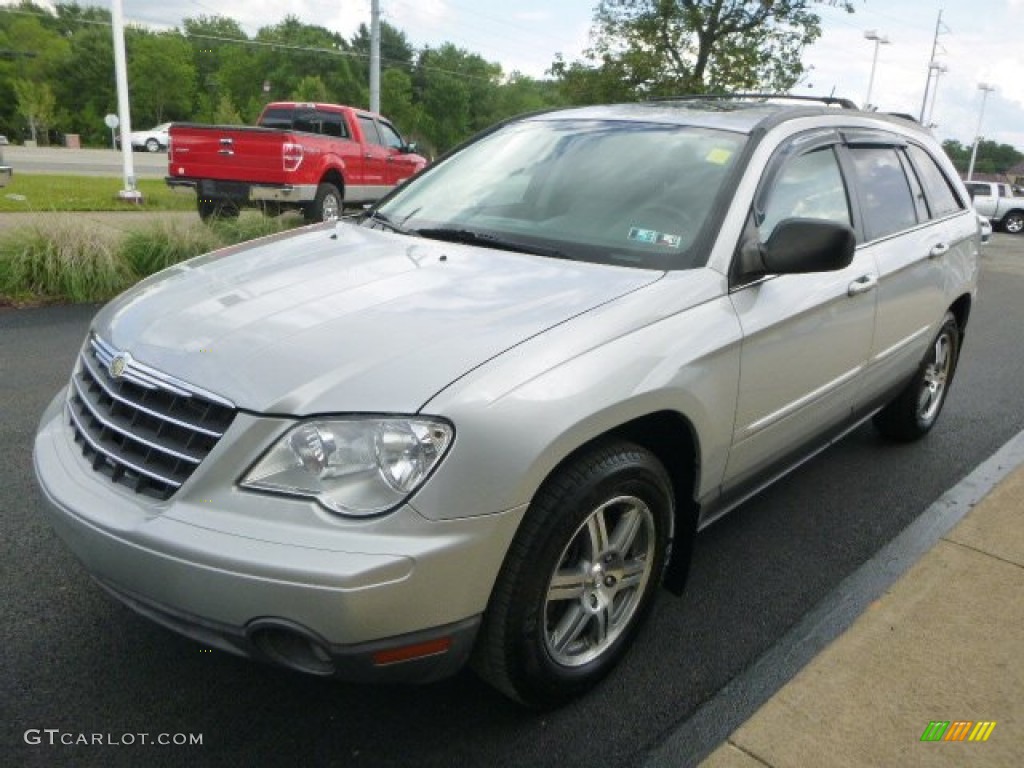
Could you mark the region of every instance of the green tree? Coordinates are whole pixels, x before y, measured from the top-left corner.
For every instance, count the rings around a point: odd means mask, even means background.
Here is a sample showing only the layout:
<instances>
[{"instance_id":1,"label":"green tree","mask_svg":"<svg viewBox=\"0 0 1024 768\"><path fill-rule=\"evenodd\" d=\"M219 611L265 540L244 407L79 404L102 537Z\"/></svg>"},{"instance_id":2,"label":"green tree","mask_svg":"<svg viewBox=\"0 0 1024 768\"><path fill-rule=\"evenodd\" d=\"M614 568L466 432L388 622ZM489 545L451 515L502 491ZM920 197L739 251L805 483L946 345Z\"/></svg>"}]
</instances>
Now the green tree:
<instances>
[{"instance_id":1,"label":"green tree","mask_svg":"<svg viewBox=\"0 0 1024 768\"><path fill-rule=\"evenodd\" d=\"M264 95L265 100L286 98L295 92L304 77L318 75L326 87L327 100L356 105L366 103L366 90L360 78L354 71L353 58L347 42L341 36L322 27L304 24L293 16L288 16L279 24L259 29L255 39L264 45L255 54L254 68L248 72L249 79L261 84L265 82L270 83L270 92Z\"/></svg>"},{"instance_id":2,"label":"green tree","mask_svg":"<svg viewBox=\"0 0 1024 768\"><path fill-rule=\"evenodd\" d=\"M591 47L585 54L586 61L569 64L557 59L550 71L564 84L566 97L576 102L604 99L608 96L638 98L739 90L788 91L804 71L800 58L802 50L820 36L820 19L812 10L819 0L601 0L596 9L591 34ZM853 10L852 0L831 0L830 4Z\"/></svg>"},{"instance_id":3,"label":"green tree","mask_svg":"<svg viewBox=\"0 0 1024 768\"><path fill-rule=\"evenodd\" d=\"M297 85L291 96L291 100L302 102L325 102L329 101L329 96L326 85L319 76L314 75L302 78Z\"/></svg>"},{"instance_id":4,"label":"green tree","mask_svg":"<svg viewBox=\"0 0 1024 768\"><path fill-rule=\"evenodd\" d=\"M380 26L380 54L382 72L392 67L408 71L412 69L415 52L405 33L383 20ZM361 24L351 41L351 51L357 55L362 67L368 72L368 65L370 54L370 31L365 24Z\"/></svg>"},{"instance_id":5,"label":"green tree","mask_svg":"<svg viewBox=\"0 0 1024 768\"><path fill-rule=\"evenodd\" d=\"M243 124L244 120L228 94L224 92L219 98L216 108L213 115L213 123L220 125L236 125Z\"/></svg>"},{"instance_id":6,"label":"green tree","mask_svg":"<svg viewBox=\"0 0 1024 768\"><path fill-rule=\"evenodd\" d=\"M387 69L382 72L381 79L381 111L405 134L415 136L417 141L422 141L424 137L420 135L421 110L413 102L413 90L412 79L409 74L398 69Z\"/></svg>"},{"instance_id":7,"label":"green tree","mask_svg":"<svg viewBox=\"0 0 1024 768\"><path fill-rule=\"evenodd\" d=\"M423 109L420 128L430 144L439 151L445 151L495 121L498 88L502 78L502 71L499 65L488 62L478 55L447 43L436 49L426 48L420 54L413 82L414 91Z\"/></svg>"},{"instance_id":8,"label":"green tree","mask_svg":"<svg viewBox=\"0 0 1024 768\"><path fill-rule=\"evenodd\" d=\"M4 54L0 64L0 119L7 133L19 132L23 128L29 128L34 140L45 141L45 136L37 135L44 125L37 119L32 127L26 123L26 115L18 104L28 108L30 99L32 111L37 110L41 102L28 94L17 95L14 83L19 80L45 84L51 97L57 74L70 57L70 44L54 25L55 19L49 11L31 3L24 2L17 6L18 13L0 13L0 48ZM46 116L46 127L59 127L60 116L55 108L51 108L51 113Z\"/></svg>"},{"instance_id":9,"label":"green tree","mask_svg":"<svg viewBox=\"0 0 1024 768\"><path fill-rule=\"evenodd\" d=\"M1024 161L1024 155L1011 145L998 143L990 140L981 140L978 144L975 161L974 169L976 173L1004 174L1016 165ZM962 145L959 141L950 139L942 142L942 146L958 171L965 174L969 167L973 144Z\"/></svg>"},{"instance_id":10,"label":"green tree","mask_svg":"<svg viewBox=\"0 0 1024 768\"><path fill-rule=\"evenodd\" d=\"M234 103L245 94L232 92L224 78L224 72L229 69L229 63L240 59L251 59L246 50L248 38L237 21L223 16L204 16L184 19L182 31L192 47L192 59L196 73L196 92L195 115L197 119L219 123L215 116L220 110L224 96L228 97L232 105L229 112L237 113Z\"/></svg>"},{"instance_id":11,"label":"green tree","mask_svg":"<svg viewBox=\"0 0 1024 768\"><path fill-rule=\"evenodd\" d=\"M128 63L128 74L133 121L139 120L143 123L152 124L191 116L196 92L196 72L192 57L192 46L179 32L155 33L133 30L126 38L126 52Z\"/></svg>"},{"instance_id":12,"label":"green tree","mask_svg":"<svg viewBox=\"0 0 1024 768\"><path fill-rule=\"evenodd\" d=\"M13 80L13 88L16 96L18 113L25 118L29 128L31 140L36 142L41 135L45 144L46 130L52 123L55 112L56 101L53 92L47 83L39 83L24 79Z\"/></svg>"},{"instance_id":13,"label":"green tree","mask_svg":"<svg viewBox=\"0 0 1024 768\"><path fill-rule=\"evenodd\" d=\"M112 35L109 26L86 25L75 31L70 37L71 52L69 58L59 69L53 83L54 91L63 116L62 122L67 132L80 134L86 143L109 145L111 135L102 121L105 115L117 112Z\"/></svg>"}]
</instances>

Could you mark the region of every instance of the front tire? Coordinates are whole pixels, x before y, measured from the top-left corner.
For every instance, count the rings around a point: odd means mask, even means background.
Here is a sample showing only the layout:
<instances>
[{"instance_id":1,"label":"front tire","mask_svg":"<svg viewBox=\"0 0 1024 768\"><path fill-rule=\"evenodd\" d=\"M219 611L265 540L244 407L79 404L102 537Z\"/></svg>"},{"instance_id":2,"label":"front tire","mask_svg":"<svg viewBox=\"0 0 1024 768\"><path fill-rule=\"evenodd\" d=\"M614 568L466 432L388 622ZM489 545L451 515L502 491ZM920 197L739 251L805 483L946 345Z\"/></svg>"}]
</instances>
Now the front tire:
<instances>
[{"instance_id":1,"label":"front tire","mask_svg":"<svg viewBox=\"0 0 1024 768\"><path fill-rule=\"evenodd\" d=\"M961 336L960 329L952 313L947 312L942 325L913 379L899 395L874 417L875 426L884 436L901 441L911 441L921 438L931 430L937 420L946 399L955 371L960 349Z\"/></svg>"},{"instance_id":2,"label":"front tire","mask_svg":"<svg viewBox=\"0 0 1024 768\"><path fill-rule=\"evenodd\" d=\"M321 183L317 188L314 200L304 208L304 216L307 222L318 222L334 220L340 217L342 210L343 200L341 192L333 183Z\"/></svg>"},{"instance_id":3,"label":"front tire","mask_svg":"<svg viewBox=\"0 0 1024 768\"><path fill-rule=\"evenodd\" d=\"M531 504L502 567L487 610L474 653L473 665L481 676L505 694L531 707L546 708L559 705L593 688L625 654L652 603L661 576L671 530L673 506L671 484L660 462L647 450L626 442L605 442L589 450L559 470L543 486Z\"/></svg>"},{"instance_id":4,"label":"front tire","mask_svg":"<svg viewBox=\"0 0 1024 768\"><path fill-rule=\"evenodd\" d=\"M155 138L151 138L145 141L145 148L148 152L153 153L160 151L161 147L159 142Z\"/></svg>"},{"instance_id":5,"label":"front tire","mask_svg":"<svg viewBox=\"0 0 1024 768\"><path fill-rule=\"evenodd\" d=\"M1024 231L1024 212L1015 211L1008 214L1002 222L1004 230L1008 233L1013 234L1019 234Z\"/></svg>"}]
</instances>

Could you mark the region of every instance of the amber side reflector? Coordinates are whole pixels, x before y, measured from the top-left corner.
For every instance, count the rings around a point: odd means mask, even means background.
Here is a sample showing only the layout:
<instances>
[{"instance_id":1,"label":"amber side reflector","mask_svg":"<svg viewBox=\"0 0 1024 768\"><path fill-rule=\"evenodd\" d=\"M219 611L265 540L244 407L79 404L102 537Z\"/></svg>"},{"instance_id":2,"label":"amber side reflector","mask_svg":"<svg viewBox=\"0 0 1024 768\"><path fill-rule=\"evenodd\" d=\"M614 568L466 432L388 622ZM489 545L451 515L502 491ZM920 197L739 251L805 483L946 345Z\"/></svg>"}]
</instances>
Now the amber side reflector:
<instances>
[{"instance_id":1,"label":"amber side reflector","mask_svg":"<svg viewBox=\"0 0 1024 768\"><path fill-rule=\"evenodd\" d=\"M377 666L383 666L429 656L438 655L446 652L451 648L452 641L450 636L438 639L397 648L379 651L373 654L373 663Z\"/></svg>"}]
</instances>

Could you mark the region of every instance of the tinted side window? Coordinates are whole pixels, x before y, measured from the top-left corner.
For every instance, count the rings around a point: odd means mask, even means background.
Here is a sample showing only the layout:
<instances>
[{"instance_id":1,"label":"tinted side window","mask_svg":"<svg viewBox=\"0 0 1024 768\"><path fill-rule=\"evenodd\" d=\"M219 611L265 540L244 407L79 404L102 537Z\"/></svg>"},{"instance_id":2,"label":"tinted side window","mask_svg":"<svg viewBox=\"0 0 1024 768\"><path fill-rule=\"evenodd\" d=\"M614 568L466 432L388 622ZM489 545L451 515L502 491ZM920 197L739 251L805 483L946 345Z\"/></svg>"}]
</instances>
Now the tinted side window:
<instances>
[{"instance_id":1,"label":"tinted side window","mask_svg":"<svg viewBox=\"0 0 1024 768\"><path fill-rule=\"evenodd\" d=\"M319 124L316 113L312 111L295 112L293 126L293 130L310 133L319 133Z\"/></svg>"},{"instance_id":2,"label":"tinted side window","mask_svg":"<svg viewBox=\"0 0 1024 768\"><path fill-rule=\"evenodd\" d=\"M987 184L966 182L965 185L971 197L980 196L990 196L990 189Z\"/></svg>"},{"instance_id":3,"label":"tinted side window","mask_svg":"<svg viewBox=\"0 0 1024 768\"><path fill-rule=\"evenodd\" d=\"M358 118L361 129L367 142L379 145L383 144L377 130L376 123L371 117L367 116L359 115Z\"/></svg>"},{"instance_id":4,"label":"tinted side window","mask_svg":"<svg viewBox=\"0 0 1024 768\"><path fill-rule=\"evenodd\" d=\"M347 138L349 133L343 117L337 113L320 111L315 114L319 124L317 132L329 136L341 138Z\"/></svg>"},{"instance_id":5,"label":"tinted side window","mask_svg":"<svg viewBox=\"0 0 1024 768\"><path fill-rule=\"evenodd\" d=\"M790 159L774 180L765 200L763 219L759 228L761 242L767 241L777 224L784 219L792 217L822 219L850 225L851 221L846 190L834 151L830 146Z\"/></svg>"},{"instance_id":6,"label":"tinted side window","mask_svg":"<svg viewBox=\"0 0 1024 768\"><path fill-rule=\"evenodd\" d=\"M955 213L962 210L962 205L953 191L946 176L931 156L922 148L912 144L908 150L925 192L932 218L940 217Z\"/></svg>"},{"instance_id":7,"label":"tinted side window","mask_svg":"<svg viewBox=\"0 0 1024 768\"><path fill-rule=\"evenodd\" d=\"M263 127L278 129L291 129L294 110L291 108L274 108L266 111L261 118L259 125Z\"/></svg>"},{"instance_id":8,"label":"tinted side window","mask_svg":"<svg viewBox=\"0 0 1024 768\"><path fill-rule=\"evenodd\" d=\"M395 149L401 149L406 145L398 133L390 124L380 121L377 125L382 137L384 144L389 147Z\"/></svg>"},{"instance_id":9,"label":"tinted side window","mask_svg":"<svg viewBox=\"0 0 1024 768\"><path fill-rule=\"evenodd\" d=\"M872 240L913 227L918 223L910 186L895 149L890 147L853 147L850 151L860 190L865 231L868 240Z\"/></svg>"}]
</instances>

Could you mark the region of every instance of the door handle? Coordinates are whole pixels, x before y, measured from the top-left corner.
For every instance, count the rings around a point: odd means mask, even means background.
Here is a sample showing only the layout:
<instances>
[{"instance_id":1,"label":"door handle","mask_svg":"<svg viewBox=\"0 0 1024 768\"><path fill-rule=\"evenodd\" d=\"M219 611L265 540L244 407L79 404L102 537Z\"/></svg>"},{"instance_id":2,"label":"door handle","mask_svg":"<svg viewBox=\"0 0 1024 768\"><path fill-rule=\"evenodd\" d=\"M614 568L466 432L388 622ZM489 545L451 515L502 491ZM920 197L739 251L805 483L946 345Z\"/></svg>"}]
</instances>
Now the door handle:
<instances>
[{"instance_id":1,"label":"door handle","mask_svg":"<svg viewBox=\"0 0 1024 768\"><path fill-rule=\"evenodd\" d=\"M949 250L949 245L946 243L936 243L931 249L929 253L929 258L937 258L946 254Z\"/></svg>"},{"instance_id":2,"label":"door handle","mask_svg":"<svg viewBox=\"0 0 1024 768\"><path fill-rule=\"evenodd\" d=\"M878 284L878 277L873 274L868 274L860 277L849 284L848 289L848 296L852 297L858 295L866 293L874 289Z\"/></svg>"}]
</instances>

